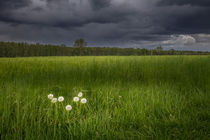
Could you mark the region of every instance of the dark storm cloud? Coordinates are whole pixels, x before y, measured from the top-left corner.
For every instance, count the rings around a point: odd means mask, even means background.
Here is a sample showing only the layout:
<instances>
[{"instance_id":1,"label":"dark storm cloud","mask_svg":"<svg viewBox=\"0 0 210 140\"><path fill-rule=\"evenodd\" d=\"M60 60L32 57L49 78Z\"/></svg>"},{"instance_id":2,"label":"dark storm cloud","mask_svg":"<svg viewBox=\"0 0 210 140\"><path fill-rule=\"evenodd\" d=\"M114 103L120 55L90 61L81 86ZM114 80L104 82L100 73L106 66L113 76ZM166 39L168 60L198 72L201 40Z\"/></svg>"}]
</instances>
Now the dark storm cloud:
<instances>
[{"instance_id":1,"label":"dark storm cloud","mask_svg":"<svg viewBox=\"0 0 210 140\"><path fill-rule=\"evenodd\" d=\"M13 9L17 9L29 6L31 3L31 1L29 0L1 0L0 3L0 21L8 22L13 23L22 23L22 22L15 19L10 16L12 15L11 12Z\"/></svg>"},{"instance_id":2,"label":"dark storm cloud","mask_svg":"<svg viewBox=\"0 0 210 140\"><path fill-rule=\"evenodd\" d=\"M48 26L53 26L63 28L81 27L87 24L94 23L106 24L107 23L116 23L120 22L124 20L128 14L132 14L132 10L117 9L116 7L109 7L111 4L111 0L98 1L96 0L90 0L86 1L82 0L59 0L61 1L54 0L32 0L31 5L27 5L29 6L24 8L25 4L19 4L22 5L22 6L15 9L7 10L6 9L4 13L0 14L0 20L6 22L14 23L19 24L34 24ZM43 3L44 4L45 2L45 5L40 5L36 6L37 2ZM36 5L32 2L36 1ZM108 9L103 9L103 8L107 8ZM18 9L21 8L23 9ZM102 9L104 10L99 10Z\"/></svg>"},{"instance_id":3,"label":"dark storm cloud","mask_svg":"<svg viewBox=\"0 0 210 140\"><path fill-rule=\"evenodd\" d=\"M169 31L169 34L175 34L173 33L180 34L187 34L206 33L210 34L210 21L208 17L209 17L210 9L210 1L208 0L161 0L157 2L157 8L159 9L163 9L170 8L170 9L166 10L171 14L171 18L170 19L170 15L164 14L164 24L163 24L166 30ZM171 13L171 8L175 8L176 10L173 11L176 13Z\"/></svg>"},{"instance_id":4,"label":"dark storm cloud","mask_svg":"<svg viewBox=\"0 0 210 140\"><path fill-rule=\"evenodd\" d=\"M192 43L185 43L194 38L195 40L194 44L198 43L197 40L207 43L208 34L210 34L210 22L208 13L210 13L209 0L128 0L49 0L9 0L5 1L0 1L0 40L23 41L63 44L61 43L71 44L77 37L83 37L88 41L90 45L101 46L137 47L143 47L147 46L149 48L154 47L162 43L165 45L175 46L177 42L183 46L192 45ZM199 38L197 34L203 34L199 36Z\"/></svg>"},{"instance_id":5,"label":"dark storm cloud","mask_svg":"<svg viewBox=\"0 0 210 140\"><path fill-rule=\"evenodd\" d=\"M11 8L18 8L22 7L27 6L30 4L30 0L1 0L0 2L0 6L1 10L7 9L8 10Z\"/></svg>"},{"instance_id":6,"label":"dark storm cloud","mask_svg":"<svg viewBox=\"0 0 210 140\"><path fill-rule=\"evenodd\" d=\"M181 29L187 33L201 33L205 32L206 33L210 33L210 21L208 17L209 17L210 9L210 8L202 9L198 10L195 14L186 16L186 15L177 19L175 23L175 25Z\"/></svg>"},{"instance_id":7,"label":"dark storm cloud","mask_svg":"<svg viewBox=\"0 0 210 140\"><path fill-rule=\"evenodd\" d=\"M108 7L111 5L111 0L89 0L93 9L96 10L103 8Z\"/></svg>"},{"instance_id":8,"label":"dark storm cloud","mask_svg":"<svg viewBox=\"0 0 210 140\"><path fill-rule=\"evenodd\" d=\"M208 0L162 0L157 3L160 5L189 5L196 6L209 7L210 5L210 1Z\"/></svg>"}]
</instances>

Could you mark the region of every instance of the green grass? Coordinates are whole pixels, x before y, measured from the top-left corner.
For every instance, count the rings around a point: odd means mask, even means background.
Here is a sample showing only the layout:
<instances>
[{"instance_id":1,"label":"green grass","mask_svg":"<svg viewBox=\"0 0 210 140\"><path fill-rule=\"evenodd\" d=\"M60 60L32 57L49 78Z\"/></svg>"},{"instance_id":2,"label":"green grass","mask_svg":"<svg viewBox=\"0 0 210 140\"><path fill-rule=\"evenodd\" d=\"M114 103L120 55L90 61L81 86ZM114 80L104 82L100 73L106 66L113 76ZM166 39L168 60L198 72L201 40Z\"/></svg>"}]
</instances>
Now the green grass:
<instances>
[{"instance_id":1,"label":"green grass","mask_svg":"<svg viewBox=\"0 0 210 140\"><path fill-rule=\"evenodd\" d=\"M132 56L128 57L41 57L19 58L0 58L0 135L2 140L21 139L39 140L44 139L81 139L85 140L92 139L163 139L203 139L210 139L210 56ZM73 103L72 98L77 95L79 91L82 91L87 99L87 104ZM52 104L46 96L51 92L57 97L61 95L65 98L63 103ZM70 103L73 107L72 111L68 112L62 107Z\"/></svg>"}]
</instances>

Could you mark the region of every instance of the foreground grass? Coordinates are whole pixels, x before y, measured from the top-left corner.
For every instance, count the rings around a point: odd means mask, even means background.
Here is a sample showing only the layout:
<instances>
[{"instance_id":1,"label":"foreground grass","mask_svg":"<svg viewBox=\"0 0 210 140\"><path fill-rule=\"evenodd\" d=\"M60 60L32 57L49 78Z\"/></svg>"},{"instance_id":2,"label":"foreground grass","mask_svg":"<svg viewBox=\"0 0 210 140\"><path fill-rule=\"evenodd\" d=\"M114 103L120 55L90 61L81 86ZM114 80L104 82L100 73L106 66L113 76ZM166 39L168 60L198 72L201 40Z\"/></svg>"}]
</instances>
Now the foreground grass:
<instances>
[{"instance_id":1,"label":"foreground grass","mask_svg":"<svg viewBox=\"0 0 210 140\"><path fill-rule=\"evenodd\" d=\"M42 57L20 58L0 58L0 133L1 139L103 139L205 139L210 139L210 56L147 56L135 57L131 57ZM89 101L84 105L73 103L72 99L81 90ZM62 95L65 99L63 103L52 104L46 96L51 92L56 96ZM70 103L73 107L72 111L68 112L62 107Z\"/></svg>"}]
</instances>

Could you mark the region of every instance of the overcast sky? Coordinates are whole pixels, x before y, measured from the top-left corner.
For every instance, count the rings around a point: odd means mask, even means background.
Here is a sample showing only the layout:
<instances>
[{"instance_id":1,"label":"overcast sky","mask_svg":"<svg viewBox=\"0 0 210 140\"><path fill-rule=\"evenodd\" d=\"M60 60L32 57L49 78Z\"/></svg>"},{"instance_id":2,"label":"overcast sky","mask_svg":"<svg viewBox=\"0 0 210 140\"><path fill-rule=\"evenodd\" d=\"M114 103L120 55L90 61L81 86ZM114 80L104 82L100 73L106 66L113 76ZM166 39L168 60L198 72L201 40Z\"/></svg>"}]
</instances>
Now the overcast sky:
<instances>
[{"instance_id":1,"label":"overcast sky","mask_svg":"<svg viewBox=\"0 0 210 140\"><path fill-rule=\"evenodd\" d=\"M71 46L76 38L83 38L88 42L88 46L104 46L123 47L148 48L153 48L159 45L162 45L164 49L195 50L210 51L210 0L0 0L0 41L23 41L31 43L67 44Z\"/></svg>"}]
</instances>

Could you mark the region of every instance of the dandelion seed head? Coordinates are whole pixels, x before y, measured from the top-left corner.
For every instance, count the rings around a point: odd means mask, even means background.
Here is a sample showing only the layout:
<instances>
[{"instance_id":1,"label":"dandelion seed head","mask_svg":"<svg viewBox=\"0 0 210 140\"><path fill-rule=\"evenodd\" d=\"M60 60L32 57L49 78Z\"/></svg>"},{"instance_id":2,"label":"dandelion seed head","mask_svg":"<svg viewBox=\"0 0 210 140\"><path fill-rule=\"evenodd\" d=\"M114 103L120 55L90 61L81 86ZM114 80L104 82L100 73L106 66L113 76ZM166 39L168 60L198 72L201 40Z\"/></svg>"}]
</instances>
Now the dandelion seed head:
<instances>
[{"instance_id":1,"label":"dandelion seed head","mask_svg":"<svg viewBox=\"0 0 210 140\"><path fill-rule=\"evenodd\" d=\"M84 99L81 99L81 103L85 104L87 102L86 98L82 98Z\"/></svg>"},{"instance_id":2,"label":"dandelion seed head","mask_svg":"<svg viewBox=\"0 0 210 140\"><path fill-rule=\"evenodd\" d=\"M72 106L71 105L67 105L66 108L67 112L68 111L72 110Z\"/></svg>"},{"instance_id":3,"label":"dandelion seed head","mask_svg":"<svg viewBox=\"0 0 210 140\"><path fill-rule=\"evenodd\" d=\"M49 93L48 98L52 100L53 98L53 94L50 94Z\"/></svg>"},{"instance_id":4,"label":"dandelion seed head","mask_svg":"<svg viewBox=\"0 0 210 140\"><path fill-rule=\"evenodd\" d=\"M82 97L83 93L81 92L79 92L78 97Z\"/></svg>"},{"instance_id":5,"label":"dandelion seed head","mask_svg":"<svg viewBox=\"0 0 210 140\"><path fill-rule=\"evenodd\" d=\"M79 101L79 97L74 97L73 100L74 102L78 102Z\"/></svg>"},{"instance_id":6,"label":"dandelion seed head","mask_svg":"<svg viewBox=\"0 0 210 140\"><path fill-rule=\"evenodd\" d=\"M61 102L65 101L64 100L64 98L65 97L62 96L58 97L58 101Z\"/></svg>"},{"instance_id":7,"label":"dandelion seed head","mask_svg":"<svg viewBox=\"0 0 210 140\"><path fill-rule=\"evenodd\" d=\"M57 98L53 98L51 101L52 103L56 103L57 102Z\"/></svg>"}]
</instances>

